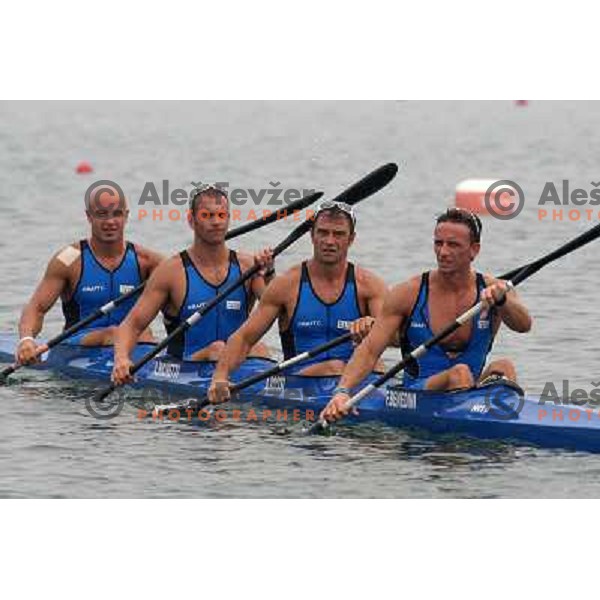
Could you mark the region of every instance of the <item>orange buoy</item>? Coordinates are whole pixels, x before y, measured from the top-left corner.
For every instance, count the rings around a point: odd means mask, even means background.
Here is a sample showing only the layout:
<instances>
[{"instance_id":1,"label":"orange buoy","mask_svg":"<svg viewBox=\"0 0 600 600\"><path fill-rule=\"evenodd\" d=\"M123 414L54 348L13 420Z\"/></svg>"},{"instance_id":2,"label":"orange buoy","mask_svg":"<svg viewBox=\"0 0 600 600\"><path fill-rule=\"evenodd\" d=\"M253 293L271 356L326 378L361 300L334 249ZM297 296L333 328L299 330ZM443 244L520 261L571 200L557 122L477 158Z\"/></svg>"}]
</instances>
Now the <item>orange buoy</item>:
<instances>
[{"instance_id":1,"label":"orange buoy","mask_svg":"<svg viewBox=\"0 0 600 600\"><path fill-rule=\"evenodd\" d=\"M507 184L505 180L483 179L471 179L460 182L456 187L455 207L466 209L474 213L482 215L489 215L490 211L486 205L486 194L489 194L489 207L493 213L497 214L508 215L519 209L518 203L512 201L513 198L518 198L517 190L511 185Z\"/></svg>"},{"instance_id":2,"label":"orange buoy","mask_svg":"<svg viewBox=\"0 0 600 600\"><path fill-rule=\"evenodd\" d=\"M91 164L89 162L85 161L81 161L76 167L76 172L79 174L85 174L93 172L93 168Z\"/></svg>"}]
</instances>

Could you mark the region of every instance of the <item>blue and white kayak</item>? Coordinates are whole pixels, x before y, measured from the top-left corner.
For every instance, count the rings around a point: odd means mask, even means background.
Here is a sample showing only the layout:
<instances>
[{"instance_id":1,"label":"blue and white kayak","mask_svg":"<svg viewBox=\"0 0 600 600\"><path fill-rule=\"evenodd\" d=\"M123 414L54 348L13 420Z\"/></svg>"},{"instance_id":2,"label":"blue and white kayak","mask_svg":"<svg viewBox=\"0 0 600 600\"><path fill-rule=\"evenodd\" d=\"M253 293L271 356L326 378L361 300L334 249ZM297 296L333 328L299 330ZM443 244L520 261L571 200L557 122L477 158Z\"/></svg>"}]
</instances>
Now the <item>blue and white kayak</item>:
<instances>
[{"instance_id":1,"label":"blue and white kayak","mask_svg":"<svg viewBox=\"0 0 600 600\"><path fill-rule=\"evenodd\" d=\"M416 428L438 433L466 435L478 438L520 442L546 447L600 452L600 408L575 406L541 401L539 397L527 395L516 385L501 381L466 390L451 392L437 392L405 389L396 383L374 392L360 403L358 415L347 418L346 422L375 421L393 426ZM275 376L242 391L237 399L241 402L250 401L273 408L299 409L308 420L315 419L328 402L337 383L337 377L313 377L283 374ZM177 397L190 396L197 398L204 395L214 370L214 363L181 361L161 354L151 361L137 373L137 386L162 390ZM112 348L71 346L66 345L53 348L37 368L50 369L75 378L108 381L113 363ZM244 362L232 377L232 381L240 381L260 371L265 371L275 364L273 360L253 358ZM16 337L0 334L0 361L12 362ZM150 346L142 343L135 349L134 360L140 358ZM164 402L164 397L157 398L157 402Z\"/></svg>"},{"instance_id":2,"label":"blue and white kayak","mask_svg":"<svg viewBox=\"0 0 600 600\"><path fill-rule=\"evenodd\" d=\"M184 361L162 354L149 362L136 373L136 382L133 387L144 388L155 388L174 396L202 395L211 381L215 363L210 361ZM75 379L109 381L113 367L113 348L100 346L90 347L76 345L58 344L42 357L42 362L32 368L52 371L63 374ZM258 372L270 369L276 362L270 359L258 358L248 358L232 376L232 381L240 381ZM0 334L0 362L13 362L16 339L13 335ZM153 344L138 344L132 354L134 362L138 360L152 349ZM252 396L264 388L264 381L244 390L244 395Z\"/></svg>"},{"instance_id":3,"label":"blue and white kayak","mask_svg":"<svg viewBox=\"0 0 600 600\"><path fill-rule=\"evenodd\" d=\"M541 401L540 397L525 395L519 386L503 380L474 388L452 392L442 392L408 389L396 384L375 392L360 403L357 416L350 416L343 422L378 421L392 426L422 429L435 433L466 435L483 439L523 442L544 447L600 452L600 407L582 407ZM277 384L266 388L257 400L272 407L284 404L291 408L312 409L318 414L328 402L336 383L329 378L311 378L299 376L286 376Z\"/></svg>"}]
</instances>

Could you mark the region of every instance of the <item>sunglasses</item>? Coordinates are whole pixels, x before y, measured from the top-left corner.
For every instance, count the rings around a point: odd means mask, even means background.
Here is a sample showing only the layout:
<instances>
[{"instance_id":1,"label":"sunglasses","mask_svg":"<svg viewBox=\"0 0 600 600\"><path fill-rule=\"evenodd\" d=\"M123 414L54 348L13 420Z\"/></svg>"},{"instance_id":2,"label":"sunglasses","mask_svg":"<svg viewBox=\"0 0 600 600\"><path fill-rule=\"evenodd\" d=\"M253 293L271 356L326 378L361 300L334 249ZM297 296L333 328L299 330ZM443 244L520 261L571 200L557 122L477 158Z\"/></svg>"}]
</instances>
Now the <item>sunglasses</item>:
<instances>
[{"instance_id":1,"label":"sunglasses","mask_svg":"<svg viewBox=\"0 0 600 600\"><path fill-rule=\"evenodd\" d=\"M215 191L224 196L228 199L228 194L226 188L215 183L210 184L201 184L192 189L190 193L189 204L189 208L193 210L195 207L195 202L198 197L203 193L210 191Z\"/></svg>"},{"instance_id":2,"label":"sunglasses","mask_svg":"<svg viewBox=\"0 0 600 600\"><path fill-rule=\"evenodd\" d=\"M447 221L452 221L465 223L471 230L474 236L475 241L479 242L480 240L482 229L482 223L478 216L471 212L465 209L456 207L449 208L443 213L436 218L436 223L446 222Z\"/></svg>"},{"instance_id":3,"label":"sunglasses","mask_svg":"<svg viewBox=\"0 0 600 600\"><path fill-rule=\"evenodd\" d=\"M316 219L319 214L324 211L339 211L344 213L348 215L351 219L353 226L356 226L356 218L354 210L352 206L346 203L342 202L338 202L330 200L327 200L322 202L317 206L314 217Z\"/></svg>"}]
</instances>

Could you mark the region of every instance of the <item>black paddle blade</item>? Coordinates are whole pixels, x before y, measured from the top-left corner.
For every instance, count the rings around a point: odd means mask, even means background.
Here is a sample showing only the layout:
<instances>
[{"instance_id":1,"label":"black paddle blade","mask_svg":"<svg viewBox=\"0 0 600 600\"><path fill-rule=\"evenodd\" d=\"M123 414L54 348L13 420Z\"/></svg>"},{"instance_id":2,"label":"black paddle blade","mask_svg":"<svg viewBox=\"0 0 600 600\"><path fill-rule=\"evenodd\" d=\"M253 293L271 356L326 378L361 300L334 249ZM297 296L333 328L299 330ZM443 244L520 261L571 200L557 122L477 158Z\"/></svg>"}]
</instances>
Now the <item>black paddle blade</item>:
<instances>
[{"instance_id":1,"label":"black paddle blade","mask_svg":"<svg viewBox=\"0 0 600 600\"><path fill-rule=\"evenodd\" d=\"M102 389L98 392L91 398L90 402L94 404L100 404L118 387L114 383L110 383L107 387Z\"/></svg>"},{"instance_id":2,"label":"black paddle blade","mask_svg":"<svg viewBox=\"0 0 600 600\"><path fill-rule=\"evenodd\" d=\"M285 211L289 213L302 210L318 200L323 196L323 192L316 192L284 206L267 217L248 223L227 232L226 236L226 240L232 239L238 236L255 230L279 219L279 213Z\"/></svg>"},{"instance_id":3,"label":"black paddle blade","mask_svg":"<svg viewBox=\"0 0 600 600\"><path fill-rule=\"evenodd\" d=\"M398 165L394 163L388 163L376 169L348 188L335 198L334 201L339 202L344 202L351 205L356 203L372 195L380 190L393 180L398 171Z\"/></svg>"},{"instance_id":4,"label":"black paddle blade","mask_svg":"<svg viewBox=\"0 0 600 600\"><path fill-rule=\"evenodd\" d=\"M18 366L14 365L9 365L11 366L7 367L0 372L0 385L4 385L9 382L8 381L8 377L15 372L18 368Z\"/></svg>"},{"instance_id":5,"label":"black paddle blade","mask_svg":"<svg viewBox=\"0 0 600 600\"><path fill-rule=\"evenodd\" d=\"M317 421L312 424L304 431L304 435L308 436L311 435L321 435L328 436L333 435L333 429L330 424L324 425L321 421Z\"/></svg>"}]
</instances>

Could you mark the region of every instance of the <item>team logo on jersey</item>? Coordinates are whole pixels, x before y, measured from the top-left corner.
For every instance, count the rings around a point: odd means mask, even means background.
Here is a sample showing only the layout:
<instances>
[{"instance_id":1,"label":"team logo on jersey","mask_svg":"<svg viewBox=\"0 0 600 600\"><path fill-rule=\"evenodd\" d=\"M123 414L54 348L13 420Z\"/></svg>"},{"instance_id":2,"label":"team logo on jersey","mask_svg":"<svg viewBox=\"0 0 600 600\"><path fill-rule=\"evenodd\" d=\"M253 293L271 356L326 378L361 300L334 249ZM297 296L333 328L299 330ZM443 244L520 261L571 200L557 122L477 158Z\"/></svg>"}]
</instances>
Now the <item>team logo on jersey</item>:
<instances>
[{"instance_id":1,"label":"team logo on jersey","mask_svg":"<svg viewBox=\"0 0 600 600\"><path fill-rule=\"evenodd\" d=\"M300 321L297 324L298 327L304 327L308 328L311 327L320 327L324 324L323 323L320 319L312 319L314 320Z\"/></svg>"},{"instance_id":2,"label":"team logo on jersey","mask_svg":"<svg viewBox=\"0 0 600 600\"><path fill-rule=\"evenodd\" d=\"M349 330L351 326L352 321L342 320L340 318L337 322L337 327L338 329L342 329Z\"/></svg>"},{"instance_id":3,"label":"team logo on jersey","mask_svg":"<svg viewBox=\"0 0 600 600\"><path fill-rule=\"evenodd\" d=\"M418 329L427 327L425 326L427 325L423 322L413 321L410 325L411 328L418 328Z\"/></svg>"},{"instance_id":4,"label":"team logo on jersey","mask_svg":"<svg viewBox=\"0 0 600 600\"><path fill-rule=\"evenodd\" d=\"M226 303L226 309L229 310L240 310L241 308L241 301L239 300L227 300Z\"/></svg>"},{"instance_id":5,"label":"team logo on jersey","mask_svg":"<svg viewBox=\"0 0 600 600\"><path fill-rule=\"evenodd\" d=\"M98 285L91 285L83 286L80 290L84 293L92 293L104 291L105 289L104 285L100 284L96 284Z\"/></svg>"},{"instance_id":6,"label":"team logo on jersey","mask_svg":"<svg viewBox=\"0 0 600 600\"><path fill-rule=\"evenodd\" d=\"M119 292L120 294L124 294L129 292L134 289L135 286L133 285L125 284L121 284L119 287Z\"/></svg>"},{"instance_id":7,"label":"team logo on jersey","mask_svg":"<svg viewBox=\"0 0 600 600\"><path fill-rule=\"evenodd\" d=\"M203 303L191 304L187 305L187 309L192 311L196 311L202 309L206 306L207 303L205 302L201 302Z\"/></svg>"},{"instance_id":8,"label":"team logo on jersey","mask_svg":"<svg viewBox=\"0 0 600 600\"><path fill-rule=\"evenodd\" d=\"M489 329L490 325L490 323L488 319L479 319L478 322L478 329L482 330L485 329Z\"/></svg>"}]
</instances>

